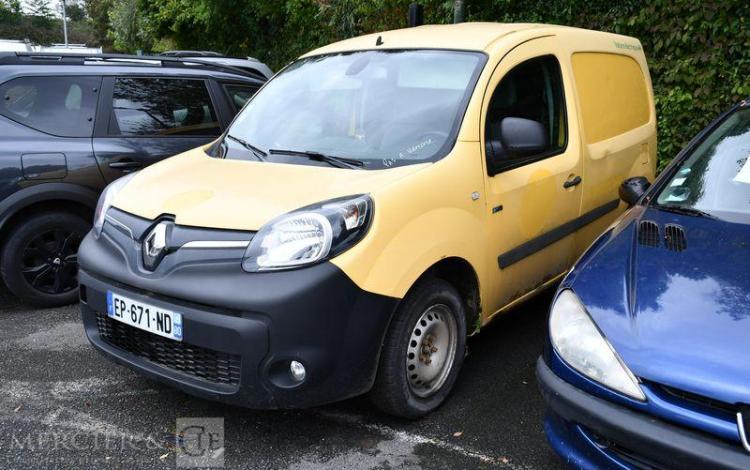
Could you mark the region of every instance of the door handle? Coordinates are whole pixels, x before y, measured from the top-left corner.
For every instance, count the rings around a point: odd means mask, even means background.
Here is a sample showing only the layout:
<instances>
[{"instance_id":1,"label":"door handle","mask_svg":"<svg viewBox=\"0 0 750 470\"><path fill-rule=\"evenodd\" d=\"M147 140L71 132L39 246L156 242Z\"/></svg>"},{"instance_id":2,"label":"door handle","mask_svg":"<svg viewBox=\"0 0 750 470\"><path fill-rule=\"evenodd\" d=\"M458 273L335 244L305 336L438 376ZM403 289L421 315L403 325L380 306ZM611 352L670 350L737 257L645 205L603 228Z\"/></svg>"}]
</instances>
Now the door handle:
<instances>
[{"instance_id":1,"label":"door handle","mask_svg":"<svg viewBox=\"0 0 750 470\"><path fill-rule=\"evenodd\" d=\"M111 162L107 165L111 168L121 170L133 170L143 167L142 163L129 159L124 159L119 161Z\"/></svg>"},{"instance_id":2,"label":"door handle","mask_svg":"<svg viewBox=\"0 0 750 470\"><path fill-rule=\"evenodd\" d=\"M582 178L580 176L576 176L564 182L563 187L566 189L577 186L578 185L582 182Z\"/></svg>"}]
</instances>

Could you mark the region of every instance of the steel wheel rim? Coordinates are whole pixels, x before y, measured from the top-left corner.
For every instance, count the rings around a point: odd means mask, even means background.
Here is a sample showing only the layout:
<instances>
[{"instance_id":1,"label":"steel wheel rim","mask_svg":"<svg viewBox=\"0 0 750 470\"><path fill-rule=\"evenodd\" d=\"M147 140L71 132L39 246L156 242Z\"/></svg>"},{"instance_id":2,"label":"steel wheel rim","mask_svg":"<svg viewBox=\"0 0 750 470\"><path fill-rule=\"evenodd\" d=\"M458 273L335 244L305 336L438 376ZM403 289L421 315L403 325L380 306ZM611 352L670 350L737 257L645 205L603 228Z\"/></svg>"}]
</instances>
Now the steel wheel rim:
<instances>
[{"instance_id":1,"label":"steel wheel rim","mask_svg":"<svg viewBox=\"0 0 750 470\"><path fill-rule=\"evenodd\" d=\"M457 326L456 321L449 307L443 304L438 304L429 307L420 317L413 327L408 341L406 356L406 370L408 383L411 391L420 398L426 398L438 392L445 383L453 367L457 345Z\"/></svg>"},{"instance_id":2,"label":"steel wheel rim","mask_svg":"<svg viewBox=\"0 0 750 470\"><path fill-rule=\"evenodd\" d=\"M77 286L77 251L82 238L79 233L64 229L51 229L37 235L28 242L23 250L21 258L21 272L26 282L35 290L52 295L63 294L74 290Z\"/></svg>"}]
</instances>

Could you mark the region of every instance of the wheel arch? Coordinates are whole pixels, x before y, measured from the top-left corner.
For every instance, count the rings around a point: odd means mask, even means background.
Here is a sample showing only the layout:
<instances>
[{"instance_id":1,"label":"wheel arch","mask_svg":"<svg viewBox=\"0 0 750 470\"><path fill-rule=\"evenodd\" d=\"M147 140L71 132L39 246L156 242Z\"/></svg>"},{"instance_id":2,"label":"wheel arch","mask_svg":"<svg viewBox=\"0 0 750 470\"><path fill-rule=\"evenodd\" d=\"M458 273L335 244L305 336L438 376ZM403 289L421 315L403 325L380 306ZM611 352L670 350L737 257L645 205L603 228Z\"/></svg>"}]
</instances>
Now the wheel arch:
<instances>
[{"instance_id":1,"label":"wheel arch","mask_svg":"<svg viewBox=\"0 0 750 470\"><path fill-rule=\"evenodd\" d=\"M470 262L461 257L451 256L439 260L426 269L416 280L406 295L419 283L426 279L435 278L446 281L457 290L466 308L466 317L467 333L471 335L479 331L481 320L481 298L478 274Z\"/></svg>"},{"instance_id":2,"label":"wheel arch","mask_svg":"<svg viewBox=\"0 0 750 470\"><path fill-rule=\"evenodd\" d=\"M0 203L0 240L4 239L23 219L31 214L48 211L63 211L73 213L91 221L98 198L98 193L91 189L68 183L44 183L28 187L14 193Z\"/></svg>"}]
</instances>

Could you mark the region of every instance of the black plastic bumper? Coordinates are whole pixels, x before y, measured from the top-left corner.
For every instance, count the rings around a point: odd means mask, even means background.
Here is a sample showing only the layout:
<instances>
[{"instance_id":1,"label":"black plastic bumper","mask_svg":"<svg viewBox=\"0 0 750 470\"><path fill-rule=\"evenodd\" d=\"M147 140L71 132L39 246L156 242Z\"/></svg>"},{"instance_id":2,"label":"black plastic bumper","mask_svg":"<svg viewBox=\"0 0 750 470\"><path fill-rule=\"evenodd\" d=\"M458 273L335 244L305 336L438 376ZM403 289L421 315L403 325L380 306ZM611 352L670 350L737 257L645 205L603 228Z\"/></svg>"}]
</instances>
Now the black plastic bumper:
<instances>
[{"instance_id":1,"label":"black plastic bumper","mask_svg":"<svg viewBox=\"0 0 750 470\"><path fill-rule=\"evenodd\" d=\"M676 426L593 396L573 386L556 375L541 357L537 363L536 373L540 389L549 410L566 421L578 424L604 438L636 454L644 460L658 463L665 468L738 469L750 469L750 454L745 453L739 446L735 446L707 435Z\"/></svg>"},{"instance_id":2,"label":"black plastic bumper","mask_svg":"<svg viewBox=\"0 0 750 470\"><path fill-rule=\"evenodd\" d=\"M82 294L81 311L87 335L93 345L107 356L149 377L201 397L259 409L308 407L348 398L368 391L374 381L381 343L398 300L363 291L333 264L325 263L301 270L250 275L238 268L233 276L223 274L212 278L209 270L204 276L175 274L170 281L143 278L121 266L110 269L120 270L119 278L137 281L138 287L90 272L94 243L90 239L79 276ZM100 335L102 316L106 317L106 294L109 290L136 300L181 313L183 317L183 343L205 355L205 351L239 357L240 377L238 384L215 383L152 361L115 345ZM293 382L287 373L290 360L300 361L306 368L306 379L300 383ZM185 294L177 298L161 293L162 282L167 290L178 288ZM194 359L177 357L169 350L170 361L189 361Z\"/></svg>"}]
</instances>

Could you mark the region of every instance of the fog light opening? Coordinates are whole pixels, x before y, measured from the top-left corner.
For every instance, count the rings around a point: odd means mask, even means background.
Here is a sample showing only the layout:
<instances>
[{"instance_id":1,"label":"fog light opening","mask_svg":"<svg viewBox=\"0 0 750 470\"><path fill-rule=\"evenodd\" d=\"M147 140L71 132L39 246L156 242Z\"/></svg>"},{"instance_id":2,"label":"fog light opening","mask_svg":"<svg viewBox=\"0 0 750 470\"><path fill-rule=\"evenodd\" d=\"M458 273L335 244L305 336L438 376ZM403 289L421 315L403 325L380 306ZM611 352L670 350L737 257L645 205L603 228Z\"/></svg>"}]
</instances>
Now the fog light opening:
<instances>
[{"instance_id":1,"label":"fog light opening","mask_svg":"<svg viewBox=\"0 0 750 470\"><path fill-rule=\"evenodd\" d=\"M301 382L305 379L306 375L306 370L303 364L297 361L291 361L289 368L290 374L292 378L295 382Z\"/></svg>"}]
</instances>

